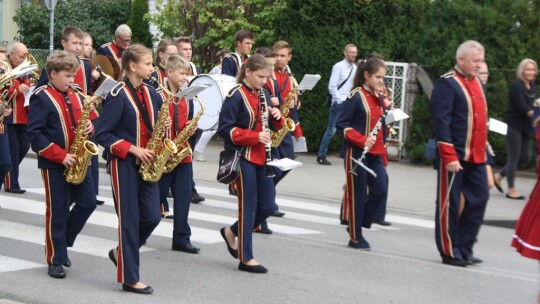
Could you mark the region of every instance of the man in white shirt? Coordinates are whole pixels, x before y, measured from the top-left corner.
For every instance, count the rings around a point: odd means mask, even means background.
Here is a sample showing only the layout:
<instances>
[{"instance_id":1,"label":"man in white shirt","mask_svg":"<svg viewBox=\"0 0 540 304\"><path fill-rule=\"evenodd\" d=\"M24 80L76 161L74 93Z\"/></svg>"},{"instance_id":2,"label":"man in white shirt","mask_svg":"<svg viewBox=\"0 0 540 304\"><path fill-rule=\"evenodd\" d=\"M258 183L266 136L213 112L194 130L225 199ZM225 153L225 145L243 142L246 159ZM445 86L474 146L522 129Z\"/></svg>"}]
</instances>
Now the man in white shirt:
<instances>
[{"instance_id":1,"label":"man in white shirt","mask_svg":"<svg viewBox=\"0 0 540 304\"><path fill-rule=\"evenodd\" d=\"M330 94L332 98L329 114L328 124L319 148L317 162L322 165L332 165L326 158L328 146L336 131L335 124L338 117L342 109L343 104L352 88L357 68L355 61L358 53L357 48L354 44L349 44L345 46L344 53L344 59L333 66L331 75L328 86Z\"/></svg>"}]
</instances>

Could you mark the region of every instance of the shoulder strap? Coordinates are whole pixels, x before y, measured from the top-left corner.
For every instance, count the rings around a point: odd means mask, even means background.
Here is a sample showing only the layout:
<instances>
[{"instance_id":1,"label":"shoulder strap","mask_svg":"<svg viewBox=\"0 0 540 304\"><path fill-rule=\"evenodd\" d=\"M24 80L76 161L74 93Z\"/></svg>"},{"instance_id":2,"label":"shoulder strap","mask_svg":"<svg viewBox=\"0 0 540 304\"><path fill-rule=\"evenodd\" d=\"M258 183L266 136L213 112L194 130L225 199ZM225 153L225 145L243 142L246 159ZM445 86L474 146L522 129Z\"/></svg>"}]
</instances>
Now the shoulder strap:
<instances>
[{"instance_id":1,"label":"shoulder strap","mask_svg":"<svg viewBox=\"0 0 540 304\"><path fill-rule=\"evenodd\" d=\"M353 66L351 66L350 71L346 79L338 86L337 90L338 90L347 82L351 75L352 74Z\"/></svg>"}]
</instances>

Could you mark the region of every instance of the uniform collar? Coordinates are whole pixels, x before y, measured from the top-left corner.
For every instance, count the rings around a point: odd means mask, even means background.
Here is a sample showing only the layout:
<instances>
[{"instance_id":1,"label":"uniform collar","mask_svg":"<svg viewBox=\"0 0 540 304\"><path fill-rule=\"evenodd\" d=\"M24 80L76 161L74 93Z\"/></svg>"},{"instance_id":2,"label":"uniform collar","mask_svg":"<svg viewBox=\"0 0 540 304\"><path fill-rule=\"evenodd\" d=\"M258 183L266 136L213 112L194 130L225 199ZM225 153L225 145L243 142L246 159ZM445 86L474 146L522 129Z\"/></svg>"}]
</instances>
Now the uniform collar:
<instances>
[{"instance_id":1,"label":"uniform collar","mask_svg":"<svg viewBox=\"0 0 540 304\"><path fill-rule=\"evenodd\" d=\"M457 65L457 63L454 67L454 70L460 75L467 80L470 80L475 78L475 76L472 76L468 75L461 70Z\"/></svg>"},{"instance_id":2,"label":"uniform collar","mask_svg":"<svg viewBox=\"0 0 540 304\"><path fill-rule=\"evenodd\" d=\"M250 91L253 93L257 93L257 90L255 89L250 85L248 83L245 78L242 82L243 86L244 86Z\"/></svg>"}]
</instances>

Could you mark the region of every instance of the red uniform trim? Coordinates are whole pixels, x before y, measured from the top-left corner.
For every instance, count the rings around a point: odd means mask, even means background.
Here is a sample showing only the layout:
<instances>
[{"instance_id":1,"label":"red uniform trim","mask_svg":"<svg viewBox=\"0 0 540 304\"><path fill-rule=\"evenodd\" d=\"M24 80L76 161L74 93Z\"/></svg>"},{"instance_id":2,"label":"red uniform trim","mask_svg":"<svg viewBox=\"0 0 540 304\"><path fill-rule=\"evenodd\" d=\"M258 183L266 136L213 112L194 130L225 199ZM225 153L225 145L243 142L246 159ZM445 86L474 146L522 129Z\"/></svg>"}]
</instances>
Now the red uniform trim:
<instances>
[{"instance_id":1,"label":"red uniform trim","mask_svg":"<svg viewBox=\"0 0 540 304\"><path fill-rule=\"evenodd\" d=\"M46 206L45 219L45 233L46 261L48 265L53 264L53 260L55 253L54 246L52 238L52 215L53 217L52 210L52 204L50 184L49 177L49 173L48 169L42 169L41 171L44 184L45 192L45 202Z\"/></svg>"},{"instance_id":2,"label":"red uniform trim","mask_svg":"<svg viewBox=\"0 0 540 304\"><path fill-rule=\"evenodd\" d=\"M50 143L47 147L39 151L38 154L39 156L56 163L61 164L65 158L67 154L66 150L54 143Z\"/></svg>"},{"instance_id":3,"label":"red uniform trim","mask_svg":"<svg viewBox=\"0 0 540 304\"><path fill-rule=\"evenodd\" d=\"M238 233L237 237L238 243L238 258L240 261L244 261L244 256L243 251L244 245L243 241L244 229L245 224L244 221L245 216L244 215L244 184L242 171L240 167L240 172L238 177L235 181L236 183L236 187L238 202ZM251 229L254 227L247 227L247 229Z\"/></svg>"},{"instance_id":4,"label":"red uniform trim","mask_svg":"<svg viewBox=\"0 0 540 304\"><path fill-rule=\"evenodd\" d=\"M442 244L442 248L445 255L449 257L454 258L452 247L452 240L449 233L449 215L450 201L449 197L447 198L449 189L448 172L444 163L440 162L439 166L440 174L439 187L438 191L439 195L438 200L439 202L438 207L439 217L440 217L438 222L440 235L439 236Z\"/></svg>"},{"instance_id":5,"label":"red uniform trim","mask_svg":"<svg viewBox=\"0 0 540 304\"><path fill-rule=\"evenodd\" d=\"M11 183L10 172L9 172L5 175L4 182L4 189L6 190L11 189Z\"/></svg>"},{"instance_id":6,"label":"red uniform trim","mask_svg":"<svg viewBox=\"0 0 540 304\"><path fill-rule=\"evenodd\" d=\"M356 223L355 204L363 202L356 202L354 194L355 194L354 183L356 176L350 173L353 167L352 162L352 147L348 147L346 151L345 165L346 177L346 196L348 199L343 203L348 202L348 209L349 217L348 215L349 223L349 231L350 239L355 242L358 242L355 221Z\"/></svg>"},{"instance_id":7,"label":"red uniform trim","mask_svg":"<svg viewBox=\"0 0 540 304\"><path fill-rule=\"evenodd\" d=\"M120 189L119 181L118 166L118 160L114 158L111 162L111 180L116 210L118 218L118 242L119 244L117 248L118 249L117 262L117 283L124 283L124 266L122 244L122 230L121 225L122 221Z\"/></svg>"},{"instance_id":8,"label":"red uniform trim","mask_svg":"<svg viewBox=\"0 0 540 304\"><path fill-rule=\"evenodd\" d=\"M131 148L132 144L127 141L122 139L114 143L110 146L110 152L117 157L123 160L126 159L127 156Z\"/></svg>"}]
</instances>

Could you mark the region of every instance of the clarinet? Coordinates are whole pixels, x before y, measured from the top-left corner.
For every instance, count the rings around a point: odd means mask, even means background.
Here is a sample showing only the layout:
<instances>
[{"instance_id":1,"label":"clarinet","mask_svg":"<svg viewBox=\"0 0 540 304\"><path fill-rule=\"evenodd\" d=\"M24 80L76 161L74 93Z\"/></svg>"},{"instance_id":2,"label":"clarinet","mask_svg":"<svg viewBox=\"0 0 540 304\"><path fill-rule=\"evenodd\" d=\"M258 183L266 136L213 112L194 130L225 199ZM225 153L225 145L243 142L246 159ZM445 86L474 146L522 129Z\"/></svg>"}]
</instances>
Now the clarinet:
<instances>
[{"instance_id":1,"label":"clarinet","mask_svg":"<svg viewBox=\"0 0 540 304\"><path fill-rule=\"evenodd\" d=\"M262 124L263 132L270 133L269 125L268 121L269 115L268 107L265 95L263 89L260 89L258 93L262 115ZM266 159L266 163L272 162L271 147L271 142L265 144ZM266 165L266 177L271 178L276 177L272 166Z\"/></svg>"},{"instance_id":2,"label":"clarinet","mask_svg":"<svg viewBox=\"0 0 540 304\"><path fill-rule=\"evenodd\" d=\"M350 173L357 175L356 172L357 167L360 166L366 170L371 175L376 178L377 174L363 163L363 161L366 155L369 151L369 147L365 146L360 157L357 159L351 158L355 164L351 170ZM376 138L377 135L380 130L383 126L382 120L386 117L388 113L391 108L390 104L383 112L373 129L368 136L368 138Z\"/></svg>"}]
</instances>

